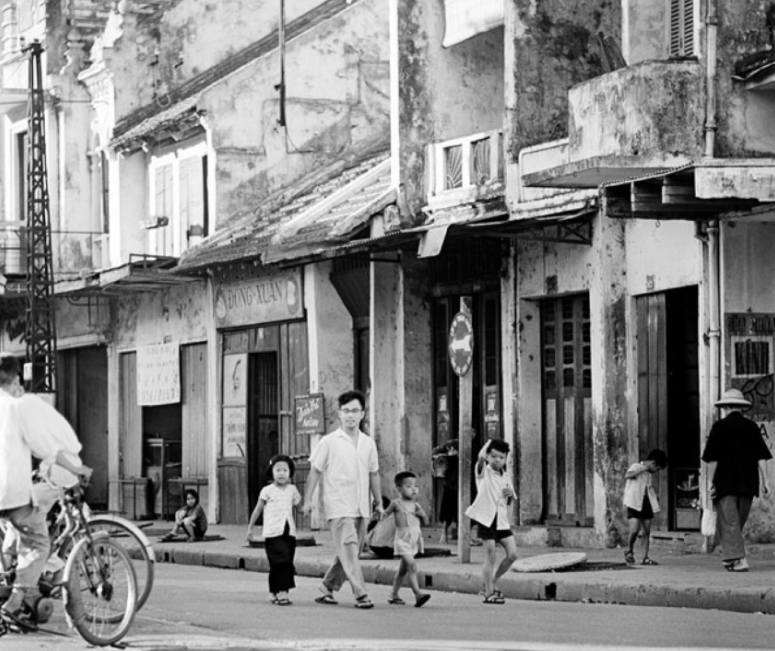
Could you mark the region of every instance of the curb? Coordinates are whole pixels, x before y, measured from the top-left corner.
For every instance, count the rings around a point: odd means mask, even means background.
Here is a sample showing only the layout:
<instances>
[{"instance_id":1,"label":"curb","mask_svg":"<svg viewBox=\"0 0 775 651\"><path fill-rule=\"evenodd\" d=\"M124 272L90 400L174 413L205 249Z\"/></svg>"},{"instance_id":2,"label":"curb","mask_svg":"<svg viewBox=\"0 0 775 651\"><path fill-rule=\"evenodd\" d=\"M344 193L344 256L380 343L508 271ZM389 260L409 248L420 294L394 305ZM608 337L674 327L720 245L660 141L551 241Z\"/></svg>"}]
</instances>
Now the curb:
<instances>
[{"instance_id":1,"label":"curb","mask_svg":"<svg viewBox=\"0 0 775 651\"><path fill-rule=\"evenodd\" d=\"M501 588L507 598L522 600L617 604L621 605L671 607L720 610L745 613L775 614L775 589L739 588L734 589L693 587L677 588L671 586L618 584L607 581L587 582L565 581L559 573L546 575L511 573L502 579ZM268 573L269 568L266 556L244 555L173 548L157 552L157 562ZM472 566L472 572L420 571L420 586L438 591L477 595L481 589L481 579L478 566ZM363 566L365 582L377 585L391 585L395 574L395 567L377 563L370 563ZM297 558L295 562L298 576L322 578L328 566L319 560Z\"/></svg>"}]
</instances>

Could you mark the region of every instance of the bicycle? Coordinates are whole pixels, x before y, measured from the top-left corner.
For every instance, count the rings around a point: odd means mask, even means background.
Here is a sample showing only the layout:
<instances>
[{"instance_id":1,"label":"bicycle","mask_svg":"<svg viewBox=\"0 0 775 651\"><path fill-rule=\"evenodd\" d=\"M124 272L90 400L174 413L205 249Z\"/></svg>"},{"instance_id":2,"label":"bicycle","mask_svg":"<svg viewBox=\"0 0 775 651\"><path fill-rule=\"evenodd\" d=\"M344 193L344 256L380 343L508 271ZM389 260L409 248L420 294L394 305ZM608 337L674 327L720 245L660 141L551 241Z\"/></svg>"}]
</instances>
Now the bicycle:
<instances>
[{"instance_id":1,"label":"bicycle","mask_svg":"<svg viewBox=\"0 0 775 651\"><path fill-rule=\"evenodd\" d=\"M60 512L56 520L55 535L49 555L49 562L39 582L40 595L31 603L25 601L22 618L14 618L12 623L23 632L41 630L38 624L47 622L53 611L53 600L62 597L68 621L88 643L98 646L113 645L124 637L132 625L136 611L137 595L137 581L133 564L126 550L107 535L91 531L84 511L81 486L66 490L59 489ZM5 558L0 553L0 602L5 601L11 593L14 576L14 566L7 567ZM7 633L10 627L6 620L0 622L0 635Z\"/></svg>"}]
</instances>

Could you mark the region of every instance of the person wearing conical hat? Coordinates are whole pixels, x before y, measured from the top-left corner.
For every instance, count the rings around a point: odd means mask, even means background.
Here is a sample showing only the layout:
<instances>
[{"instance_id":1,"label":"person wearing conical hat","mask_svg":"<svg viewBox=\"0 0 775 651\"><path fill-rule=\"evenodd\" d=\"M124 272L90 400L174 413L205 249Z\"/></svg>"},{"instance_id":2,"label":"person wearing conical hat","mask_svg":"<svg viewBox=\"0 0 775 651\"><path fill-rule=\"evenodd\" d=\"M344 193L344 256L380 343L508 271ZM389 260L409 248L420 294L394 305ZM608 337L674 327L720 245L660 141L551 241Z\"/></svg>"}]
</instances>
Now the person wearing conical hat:
<instances>
[{"instance_id":1,"label":"person wearing conical hat","mask_svg":"<svg viewBox=\"0 0 775 651\"><path fill-rule=\"evenodd\" d=\"M744 572L749 570L742 533L754 498L759 496L760 476L763 496L767 497L770 491L766 463L772 456L756 423L742 414L742 410L751 406L741 391L729 388L714 405L722 410L723 416L712 427L701 459L708 464L708 474L711 484L710 493L717 515L717 528L724 567L731 572Z\"/></svg>"}]
</instances>

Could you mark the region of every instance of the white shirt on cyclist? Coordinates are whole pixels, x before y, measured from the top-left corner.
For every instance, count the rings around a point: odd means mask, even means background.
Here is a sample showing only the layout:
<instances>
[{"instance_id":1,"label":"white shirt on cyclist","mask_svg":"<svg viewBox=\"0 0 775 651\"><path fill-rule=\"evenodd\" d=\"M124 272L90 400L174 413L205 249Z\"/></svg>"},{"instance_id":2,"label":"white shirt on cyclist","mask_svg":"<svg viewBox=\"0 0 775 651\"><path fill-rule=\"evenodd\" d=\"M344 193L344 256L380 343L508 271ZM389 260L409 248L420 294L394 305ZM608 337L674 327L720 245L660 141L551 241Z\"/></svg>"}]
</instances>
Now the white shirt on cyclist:
<instances>
[{"instance_id":1,"label":"white shirt on cyclist","mask_svg":"<svg viewBox=\"0 0 775 651\"><path fill-rule=\"evenodd\" d=\"M31 454L42 461L41 468L44 472L51 468L55 468L53 481L64 486L78 481L76 477L55 464L56 457L63 451L77 458L82 447L75 433L65 418L52 406L37 396L28 394L15 398L5 391L0 390L0 510L11 509L38 502L33 490ZM61 475L60 471L70 476Z\"/></svg>"}]
</instances>

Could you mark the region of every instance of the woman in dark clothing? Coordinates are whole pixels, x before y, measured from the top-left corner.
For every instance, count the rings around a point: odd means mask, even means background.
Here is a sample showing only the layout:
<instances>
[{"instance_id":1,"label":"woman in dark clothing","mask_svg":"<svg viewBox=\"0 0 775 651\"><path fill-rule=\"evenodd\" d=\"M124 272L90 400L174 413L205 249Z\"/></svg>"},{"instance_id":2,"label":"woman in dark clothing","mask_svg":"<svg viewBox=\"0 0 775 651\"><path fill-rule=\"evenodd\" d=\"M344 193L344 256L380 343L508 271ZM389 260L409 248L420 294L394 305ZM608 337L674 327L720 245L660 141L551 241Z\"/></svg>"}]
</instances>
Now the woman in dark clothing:
<instances>
[{"instance_id":1,"label":"woman in dark clothing","mask_svg":"<svg viewBox=\"0 0 775 651\"><path fill-rule=\"evenodd\" d=\"M746 557L742 532L750 511L753 499L759 496L759 479L761 475L764 498L769 494L769 486L766 463L772 456L763 439L758 425L741 414L741 408L752 406L739 390L729 389L715 405L723 410L724 417L715 423L710 432L702 458L708 465L708 474L711 484L710 493L717 515L717 525L724 567L729 571L740 572L748 571L749 567Z\"/></svg>"}]
</instances>

